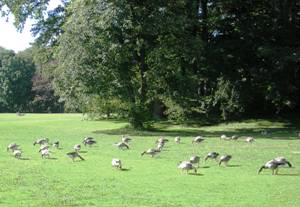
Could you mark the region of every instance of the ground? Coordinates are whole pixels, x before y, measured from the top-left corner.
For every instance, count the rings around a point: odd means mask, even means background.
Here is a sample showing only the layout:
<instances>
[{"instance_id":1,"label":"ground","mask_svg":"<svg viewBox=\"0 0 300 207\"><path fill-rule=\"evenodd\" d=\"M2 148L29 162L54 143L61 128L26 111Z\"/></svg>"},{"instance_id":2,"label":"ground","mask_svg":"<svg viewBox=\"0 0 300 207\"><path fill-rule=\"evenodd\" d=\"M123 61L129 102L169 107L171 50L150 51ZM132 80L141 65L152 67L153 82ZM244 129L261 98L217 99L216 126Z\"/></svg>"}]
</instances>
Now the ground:
<instances>
[{"instance_id":1,"label":"ground","mask_svg":"<svg viewBox=\"0 0 300 207\"><path fill-rule=\"evenodd\" d=\"M83 121L81 114L27 114L21 117L14 114L0 114L0 162L0 206L10 207L49 206L99 206L106 207L131 206L158 207L187 206L191 207L198 206L204 207L209 206L247 206L300 207L300 139L296 133L300 128L295 122L281 121L253 120L204 127L191 125L186 126L167 124L158 124L155 131L135 131L127 128L127 122L117 121ZM257 176L257 169L267 161L277 156L284 156L293 164L293 168L280 168L278 176L272 176L270 170L266 170ZM47 137L52 141L60 140L62 150L51 149L53 159L42 159L38 151L39 146L33 146L34 140L40 137ZM97 141L97 145L92 147L83 147L81 155L87 160L73 162L65 155L72 150L74 144L80 143L85 136L93 136ZM181 173L177 168L177 163L182 160L187 160L194 153L202 157L198 175ZM140 156L142 151L155 146L154 142L161 135L171 139L164 151L156 157ZM210 151L216 151L222 154L229 154L233 156L229 167L219 167L215 161L208 161L204 164L203 157ZM222 134L233 135L254 136L257 140L252 144L246 143L241 139L237 141L226 141L218 139ZM133 139L130 150L120 150L112 145L119 140L122 134L129 134ZM6 146L13 141L21 145L23 152L23 160L15 159L10 153L6 152ZM112 158L118 158L123 161L124 171L112 170L111 163ZM197 135L204 135L205 141L198 145L191 145L192 138ZM273 134L266 136L261 135L260 131L268 127ZM176 135L182 137L182 144L175 144L173 140Z\"/></svg>"}]
</instances>

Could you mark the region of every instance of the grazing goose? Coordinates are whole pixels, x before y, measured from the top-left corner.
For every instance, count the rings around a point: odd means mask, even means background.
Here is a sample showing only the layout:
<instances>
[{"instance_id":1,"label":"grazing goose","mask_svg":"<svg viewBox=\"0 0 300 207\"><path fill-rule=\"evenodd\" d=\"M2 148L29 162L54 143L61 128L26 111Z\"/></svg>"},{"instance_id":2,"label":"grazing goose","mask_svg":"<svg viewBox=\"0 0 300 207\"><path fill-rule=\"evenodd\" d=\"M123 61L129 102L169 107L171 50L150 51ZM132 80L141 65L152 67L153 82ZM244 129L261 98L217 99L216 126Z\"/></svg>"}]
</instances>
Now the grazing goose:
<instances>
[{"instance_id":1,"label":"grazing goose","mask_svg":"<svg viewBox=\"0 0 300 207\"><path fill-rule=\"evenodd\" d=\"M246 137L245 141L249 143L251 143L255 141L256 140L252 137Z\"/></svg>"},{"instance_id":2,"label":"grazing goose","mask_svg":"<svg viewBox=\"0 0 300 207\"><path fill-rule=\"evenodd\" d=\"M266 136L271 135L271 132L267 130L262 130L261 133L261 135Z\"/></svg>"},{"instance_id":3,"label":"grazing goose","mask_svg":"<svg viewBox=\"0 0 300 207\"><path fill-rule=\"evenodd\" d=\"M149 149L148 150L141 153L141 157L142 156L145 154L151 155L151 157L153 157L160 152L160 150L151 148Z\"/></svg>"},{"instance_id":4,"label":"grazing goose","mask_svg":"<svg viewBox=\"0 0 300 207\"><path fill-rule=\"evenodd\" d=\"M287 165L290 167L292 167L291 163L283 157L279 157L275 158L267 162L262 166L260 168L259 167L258 174L264 169L271 169L272 171L272 175L277 175L278 173L278 171L279 167Z\"/></svg>"},{"instance_id":5,"label":"grazing goose","mask_svg":"<svg viewBox=\"0 0 300 207\"><path fill-rule=\"evenodd\" d=\"M229 161L231 160L232 156L230 155L223 155L222 157L221 155L219 162L219 166L223 163L225 163L225 166L227 166Z\"/></svg>"},{"instance_id":6,"label":"grazing goose","mask_svg":"<svg viewBox=\"0 0 300 207\"><path fill-rule=\"evenodd\" d=\"M175 143L180 144L181 140L181 138L179 137L175 137L174 139Z\"/></svg>"},{"instance_id":7,"label":"grazing goose","mask_svg":"<svg viewBox=\"0 0 300 207\"><path fill-rule=\"evenodd\" d=\"M283 157L277 157L273 159L276 161L274 162L280 163L280 166L288 165L288 167L292 167L291 163L285 158Z\"/></svg>"},{"instance_id":8,"label":"grazing goose","mask_svg":"<svg viewBox=\"0 0 300 207\"><path fill-rule=\"evenodd\" d=\"M164 143L164 144L169 141L168 139L161 137L157 139L155 143L157 144L160 143Z\"/></svg>"},{"instance_id":9,"label":"grazing goose","mask_svg":"<svg viewBox=\"0 0 300 207\"><path fill-rule=\"evenodd\" d=\"M46 150L47 149L48 151L49 147L48 145L43 145L41 146L40 147L39 152L43 151L41 150Z\"/></svg>"},{"instance_id":10,"label":"grazing goose","mask_svg":"<svg viewBox=\"0 0 300 207\"><path fill-rule=\"evenodd\" d=\"M57 142L54 142L52 146L55 148L59 148L59 141L55 141Z\"/></svg>"},{"instance_id":11,"label":"grazing goose","mask_svg":"<svg viewBox=\"0 0 300 207\"><path fill-rule=\"evenodd\" d=\"M269 160L271 161L266 162L264 165L259 168L258 173L258 174L264 169L271 169L272 171L272 175L277 174L278 172L278 168L279 164L274 160Z\"/></svg>"},{"instance_id":12,"label":"grazing goose","mask_svg":"<svg viewBox=\"0 0 300 207\"><path fill-rule=\"evenodd\" d=\"M83 142L85 146L88 145L91 147L93 144L96 144L96 141L94 140L93 140L90 139L86 140Z\"/></svg>"},{"instance_id":13,"label":"grazing goose","mask_svg":"<svg viewBox=\"0 0 300 207\"><path fill-rule=\"evenodd\" d=\"M202 136L199 136L195 137L192 141L192 143L200 143L204 141L204 138Z\"/></svg>"},{"instance_id":14,"label":"grazing goose","mask_svg":"<svg viewBox=\"0 0 300 207\"><path fill-rule=\"evenodd\" d=\"M125 149L129 149L129 145L125 142L120 142L113 144L118 147L120 149L124 150Z\"/></svg>"},{"instance_id":15,"label":"grazing goose","mask_svg":"<svg viewBox=\"0 0 300 207\"><path fill-rule=\"evenodd\" d=\"M20 146L15 143L12 143L7 146L7 151L11 150L13 153L13 151L18 149L19 147Z\"/></svg>"},{"instance_id":16,"label":"grazing goose","mask_svg":"<svg viewBox=\"0 0 300 207\"><path fill-rule=\"evenodd\" d=\"M233 140L238 140L239 136L235 135L234 135L230 138Z\"/></svg>"},{"instance_id":17,"label":"grazing goose","mask_svg":"<svg viewBox=\"0 0 300 207\"><path fill-rule=\"evenodd\" d=\"M187 175L190 170L194 170L194 173L197 173L197 168L193 166L193 164L191 162L187 161L183 161L179 163L178 168L182 170L182 171L186 170Z\"/></svg>"},{"instance_id":18,"label":"grazing goose","mask_svg":"<svg viewBox=\"0 0 300 207\"><path fill-rule=\"evenodd\" d=\"M43 158L49 158L50 157L50 153L48 148L47 148L40 150L40 151L42 159Z\"/></svg>"},{"instance_id":19,"label":"grazing goose","mask_svg":"<svg viewBox=\"0 0 300 207\"><path fill-rule=\"evenodd\" d=\"M198 169L199 167L200 157L196 155L195 155L191 157L190 158L190 163L195 164L197 164Z\"/></svg>"},{"instance_id":20,"label":"grazing goose","mask_svg":"<svg viewBox=\"0 0 300 207\"><path fill-rule=\"evenodd\" d=\"M220 136L220 139L225 140L230 140L232 138L228 137L226 137L228 136L224 134Z\"/></svg>"},{"instance_id":21,"label":"grazing goose","mask_svg":"<svg viewBox=\"0 0 300 207\"><path fill-rule=\"evenodd\" d=\"M163 147L164 147L164 143L158 143L156 149L160 151L162 151Z\"/></svg>"},{"instance_id":22,"label":"grazing goose","mask_svg":"<svg viewBox=\"0 0 300 207\"><path fill-rule=\"evenodd\" d=\"M48 138L43 138L36 140L33 144L33 145L40 144L38 145L43 145L48 144L49 140Z\"/></svg>"},{"instance_id":23,"label":"grazing goose","mask_svg":"<svg viewBox=\"0 0 300 207\"><path fill-rule=\"evenodd\" d=\"M89 140L94 140L94 138L92 137L86 137L84 138L82 143L83 143Z\"/></svg>"},{"instance_id":24,"label":"grazing goose","mask_svg":"<svg viewBox=\"0 0 300 207\"><path fill-rule=\"evenodd\" d=\"M74 148L75 152L79 152L81 148L81 145L80 144L76 144L75 146L74 144L73 150Z\"/></svg>"},{"instance_id":25,"label":"grazing goose","mask_svg":"<svg viewBox=\"0 0 300 207\"><path fill-rule=\"evenodd\" d=\"M217 161L218 160L216 160L219 155L219 153L215 152L209 152L205 158L205 162L207 159L213 159Z\"/></svg>"},{"instance_id":26,"label":"grazing goose","mask_svg":"<svg viewBox=\"0 0 300 207\"><path fill-rule=\"evenodd\" d=\"M114 158L113 157L111 164L112 162L112 167L117 168L115 169L120 169L121 171L122 167L122 163L120 159Z\"/></svg>"},{"instance_id":27,"label":"grazing goose","mask_svg":"<svg viewBox=\"0 0 300 207\"><path fill-rule=\"evenodd\" d=\"M73 162L74 160L74 159L78 157L79 158L82 160L84 160L84 158L80 156L78 152L70 152L66 154L68 155L67 156L71 158Z\"/></svg>"},{"instance_id":28,"label":"grazing goose","mask_svg":"<svg viewBox=\"0 0 300 207\"><path fill-rule=\"evenodd\" d=\"M12 152L13 150L13 154L15 158L20 159L22 154L21 150L17 149L13 149Z\"/></svg>"},{"instance_id":29,"label":"grazing goose","mask_svg":"<svg viewBox=\"0 0 300 207\"><path fill-rule=\"evenodd\" d=\"M129 143L132 139L129 137L122 135L121 142Z\"/></svg>"}]
</instances>

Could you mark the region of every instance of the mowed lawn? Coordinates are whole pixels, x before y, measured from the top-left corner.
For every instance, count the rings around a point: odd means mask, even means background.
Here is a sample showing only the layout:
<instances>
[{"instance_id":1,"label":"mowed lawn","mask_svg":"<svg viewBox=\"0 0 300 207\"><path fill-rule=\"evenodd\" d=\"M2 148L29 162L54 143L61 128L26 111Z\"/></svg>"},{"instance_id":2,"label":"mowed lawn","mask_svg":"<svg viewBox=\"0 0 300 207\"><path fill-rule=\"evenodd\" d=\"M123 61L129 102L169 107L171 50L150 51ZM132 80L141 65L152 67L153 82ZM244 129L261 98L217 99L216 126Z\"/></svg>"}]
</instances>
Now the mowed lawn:
<instances>
[{"instance_id":1,"label":"mowed lawn","mask_svg":"<svg viewBox=\"0 0 300 207\"><path fill-rule=\"evenodd\" d=\"M51 206L55 207L66 206L110 206L169 207L176 206L180 207L207 206L241 206L300 207L300 139L295 132L300 129L296 124L282 121L250 120L239 123L234 123L203 127L160 124L156 131L133 131L126 127L128 123L116 121L83 121L81 114L27 114L21 117L14 114L0 114L0 191L0 206L7 207ZM293 164L293 168L280 168L278 176L272 176L270 170L266 170L257 176L257 169L267 161L277 156L284 156ZM52 141L60 140L62 150L52 149L52 159L42 159L38 152L39 146L33 146L33 142L39 137L47 137ZM194 153L202 157L198 175L187 175L177 169L177 163L182 160L187 160ZM80 144L85 136L92 136L97 140L97 145L92 147L82 147L82 156L87 160L73 162L65 154L72 151L74 144ZM203 157L210 151L216 151L222 154L229 154L233 156L229 167L219 167L215 161L208 161L204 164ZM139 156L142 151L155 146L154 142L161 135L171 140L157 157ZM120 140L121 134L129 134L133 139L130 150L119 150L112 144ZM20 144L23 151L23 160L15 159L11 153L6 152L6 146L12 142ZM231 135L254 136L257 140L252 144L246 143L243 138L237 141L225 141L218 138L223 134ZM111 164L111 158L119 158L123 161L124 171L112 169ZM202 135L206 138L204 142L198 145L191 145L192 138L197 135ZM268 136L262 136L260 131L269 127L272 134ZM176 135L182 137L182 144L175 144L173 140Z\"/></svg>"}]
</instances>

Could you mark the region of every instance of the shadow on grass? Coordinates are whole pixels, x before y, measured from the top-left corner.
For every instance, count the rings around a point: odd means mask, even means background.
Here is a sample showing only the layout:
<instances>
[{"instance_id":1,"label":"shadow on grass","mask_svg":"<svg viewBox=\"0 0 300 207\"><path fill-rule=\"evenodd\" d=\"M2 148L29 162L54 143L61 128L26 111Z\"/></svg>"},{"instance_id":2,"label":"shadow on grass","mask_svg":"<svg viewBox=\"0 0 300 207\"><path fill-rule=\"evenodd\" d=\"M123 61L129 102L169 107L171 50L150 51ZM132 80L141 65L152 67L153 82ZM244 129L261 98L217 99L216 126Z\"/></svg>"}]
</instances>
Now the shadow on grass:
<instances>
[{"instance_id":1,"label":"shadow on grass","mask_svg":"<svg viewBox=\"0 0 300 207\"><path fill-rule=\"evenodd\" d=\"M58 158L52 157L50 157L45 159L49 160L58 160Z\"/></svg>"},{"instance_id":2,"label":"shadow on grass","mask_svg":"<svg viewBox=\"0 0 300 207\"><path fill-rule=\"evenodd\" d=\"M19 158L19 160L30 160L30 158Z\"/></svg>"},{"instance_id":3,"label":"shadow on grass","mask_svg":"<svg viewBox=\"0 0 300 207\"><path fill-rule=\"evenodd\" d=\"M188 175L199 176L203 176L205 174L197 173L188 173Z\"/></svg>"},{"instance_id":4,"label":"shadow on grass","mask_svg":"<svg viewBox=\"0 0 300 207\"><path fill-rule=\"evenodd\" d=\"M208 138L211 137L219 137L223 134L229 136L236 135L240 136L240 140L247 136L252 136L257 139L258 138L278 140L295 140L300 139L295 132L295 128L287 128L283 127L273 128L253 128L241 129L243 128L227 131L223 130L217 131L219 130L214 130L208 131L195 128L195 129L174 129L169 130L166 128L153 128L142 130L138 130L128 127L122 127L122 128L106 130L100 130L92 131L92 133L97 134L113 135L117 135L122 136L120 135L128 134L132 136L151 136L155 137L164 136L176 137L174 136L187 137L194 137L200 135ZM268 130L272 135L262 135L261 132L263 130ZM234 139L229 141L235 141Z\"/></svg>"},{"instance_id":5,"label":"shadow on grass","mask_svg":"<svg viewBox=\"0 0 300 207\"><path fill-rule=\"evenodd\" d=\"M121 171L130 171L130 169L128 168L122 168Z\"/></svg>"},{"instance_id":6,"label":"shadow on grass","mask_svg":"<svg viewBox=\"0 0 300 207\"><path fill-rule=\"evenodd\" d=\"M241 165L229 165L226 167L241 167Z\"/></svg>"},{"instance_id":7,"label":"shadow on grass","mask_svg":"<svg viewBox=\"0 0 300 207\"><path fill-rule=\"evenodd\" d=\"M300 174L299 173L295 173L287 174L289 173L285 173L283 174L277 174L277 176L300 176Z\"/></svg>"}]
</instances>

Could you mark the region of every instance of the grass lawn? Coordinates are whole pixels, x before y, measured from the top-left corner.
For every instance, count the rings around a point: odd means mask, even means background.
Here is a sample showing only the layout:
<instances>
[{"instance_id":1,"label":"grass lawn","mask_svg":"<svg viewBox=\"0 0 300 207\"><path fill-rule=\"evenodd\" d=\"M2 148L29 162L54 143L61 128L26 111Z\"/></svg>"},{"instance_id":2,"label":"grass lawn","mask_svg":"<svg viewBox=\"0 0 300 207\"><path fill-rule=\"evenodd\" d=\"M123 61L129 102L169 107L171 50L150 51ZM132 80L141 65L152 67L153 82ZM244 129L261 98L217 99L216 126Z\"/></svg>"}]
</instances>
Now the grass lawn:
<instances>
[{"instance_id":1,"label":"grass lawn","mask_svg":"<svg viewBox=\"0 0 300 207\"><path fill-rule=\"evenodd\" d=\"M80 114L27 114L21 117L14 114L0 114L0 191L0 206L7 207L51 206L55 207L66 206L95 206L108 207L141 206L170 207L175 206L190 207L199 206L203 207L210 206L241 206L300 207L300 140L295 132L300 129L296 122L292 123L283 121L249 120L243 122L201 127L191 125L185 126L165 124L159 124L155 131L136 131L126 128L127 123L116 121L83 121ZM176 168L179 160L187 160L194 152L203 158L209 151L216 151L222 154L230 154L234 157L230 162L230 167L219 167L215 161L202 162L197 175L187 175ZM257 170L263 163L277 156L284 156L293 164L294 168L280 168L278 176L272 176L270 170L266 170L257 176ZM48 137L51 141L60 140L62 150L52 149L52 159L42 159L38 152L39 146L33 146L33 142L40 137ZM74 144L80 144L85 136L93 136L97 141L97 145L92 147L82 147L82 155L87 161L72 162L65 154L72 151ZM155 146L154 141L162 135L171 140L157 157L139 156L142 151ZM120 140L121 134L129 134L133 139L130 150L120 150L111 144ZM257 140L252 144L246 143L243 139L236 141L226 141L218 139L221 134L233 135L254 136ZM19 160L14 158L11 153L6 152L6 146L12 142L20 144L23 151L23 157L29 159ZM122 171L112 169L111 164L112 158L120 158L123 162L123 166L128 170ZM192 138L197 135L202 135L207 140L196 146L191 144ZM261 136L260 131L268 127L273 133L269 136ZM176 135L182 137L182 144L175 144L173 140Z\"/></svg>"}]
</instances>

